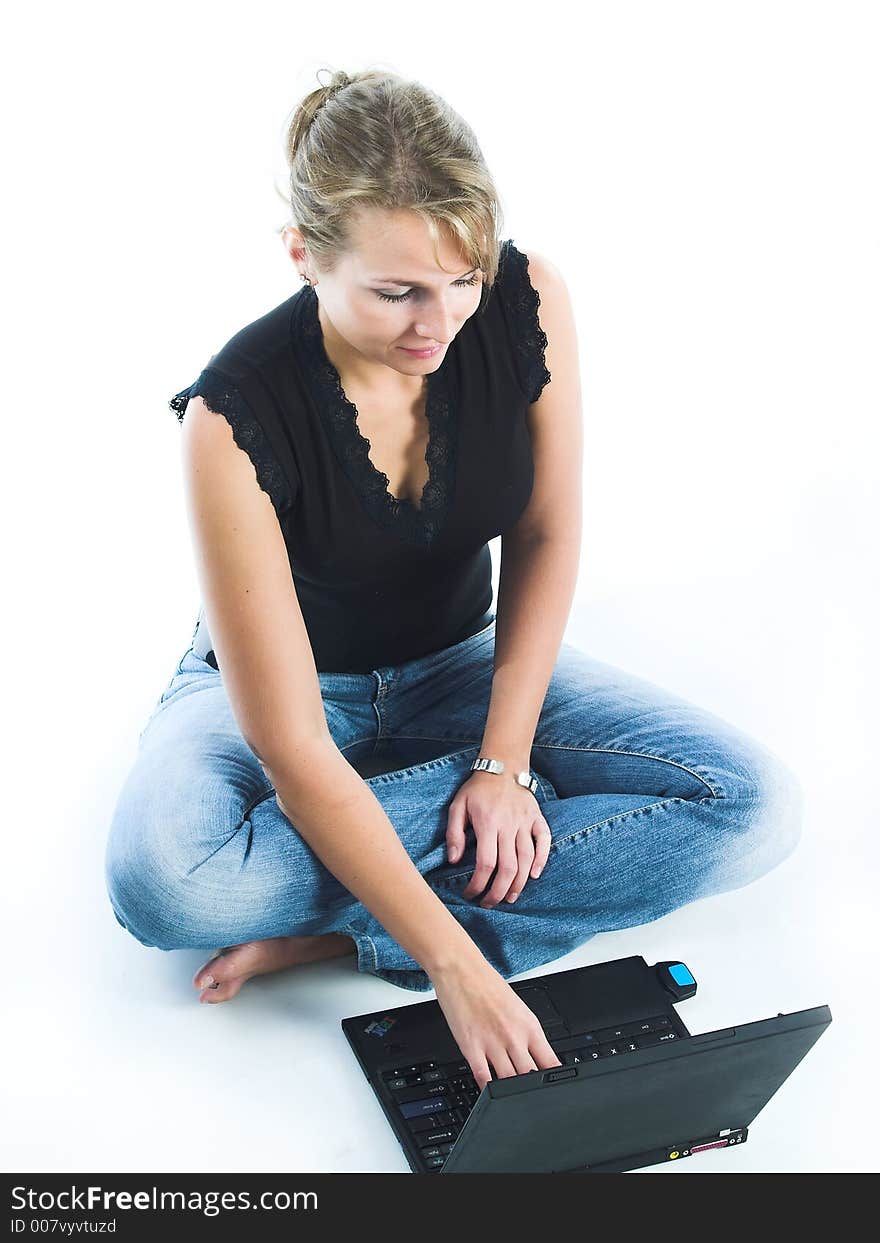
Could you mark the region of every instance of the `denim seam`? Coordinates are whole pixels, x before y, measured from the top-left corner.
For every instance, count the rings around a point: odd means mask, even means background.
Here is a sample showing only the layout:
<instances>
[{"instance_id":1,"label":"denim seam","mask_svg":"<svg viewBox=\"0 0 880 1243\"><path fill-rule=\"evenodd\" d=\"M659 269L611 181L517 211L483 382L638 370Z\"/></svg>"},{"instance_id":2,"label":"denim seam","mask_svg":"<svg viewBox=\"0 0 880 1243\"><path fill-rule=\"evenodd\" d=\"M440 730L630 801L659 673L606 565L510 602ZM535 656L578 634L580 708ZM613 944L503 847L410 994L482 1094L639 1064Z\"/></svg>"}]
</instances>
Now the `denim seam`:
<instances>
[{"instance_id":1,"label":"denim seam","mask_svg":"<svg viewBox=\"0 0 880 1243\"><path fill-rule=\"evenodd\" d=\"M236 830L237 831L253 810L259 803L265 800L275 792L274 786L270 785L268 789L264 790L251 801L245 808L241 816L241 820Z\"/></svg>"},{"instance_id":2,"label":"denim seam","mask_svg":"<svg viewBox=\"0 0 880 1243\"><path fill-rule=\"evenodd\" d=\"M183 663L192 648L190 647L181 658L169 681L161 695L158 701L159 705L163 704L171 691L174 680L181 674Z\"/></svg>"},{"instance_id":3,"label":"denim seam","mask_svg":"<svg viewBox=\"0 0 880 1243\"><path fill-rule=\"evenodd\" d=\"M724 797L723 793L714 789L708 781L686 765L663 756L608 748L581 747L574 744L555 744L533 741L531 748L566 751L573 751L596 754L609 754L651 759L671 765L685 772L701 781L714 798ZM419 741L455 742L464 740L419 734L411 735L393 734L392 743L395 739ZM481 742L471 744L480 746Z\"/></svg>"},{"instance_id":4,"label":"denim seam","mask_svg":"<svg viewBox=\"0 0 880 1243\"><path fill-rule=\"evenodd\" d=\"M351 742L342 747L339 748L340 752L344 754L347 751L366 742L371 742L375 740L372 734L362 739Z\"/></svg>"},{"instance_id":5,"label":"denim seam","mask_svg":"<svg viewBox=\"0 0 880 1243\"><path fill-rule=\"evenodd\" d=\"M387 773L375 775L366 779L369 783L398 779L417 770L424 770L445 764L470 750L476 749L479 745L475 743L460 751L447 754L422 763L391 771Z\"/></svg>"},{"instance_id":6,"label":"denim seam","mask_svg":"<svg viewBox=\"0 0 880 1243\"><path fill-rule=\"evenodd\" d=\"M356 929L351 925L347 925L341 929L341 933L351 935L358 947L359 969L361 969L360 964L360 952L363 942L367 942L369 951L372 958L372 971L378 970L378 959L375 944L372 938L365 932ZM370 970L369 964L365 962L365 969Z\"/></svg>"}]
</instances>

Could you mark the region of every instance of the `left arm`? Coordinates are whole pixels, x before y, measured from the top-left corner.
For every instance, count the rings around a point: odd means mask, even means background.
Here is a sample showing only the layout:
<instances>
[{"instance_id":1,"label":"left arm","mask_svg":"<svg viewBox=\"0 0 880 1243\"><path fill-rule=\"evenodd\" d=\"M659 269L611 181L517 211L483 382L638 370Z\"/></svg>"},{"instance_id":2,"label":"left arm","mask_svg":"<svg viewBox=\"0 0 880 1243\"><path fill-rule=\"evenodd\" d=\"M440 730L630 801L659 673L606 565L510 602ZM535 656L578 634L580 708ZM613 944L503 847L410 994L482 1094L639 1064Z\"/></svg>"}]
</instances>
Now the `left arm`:
<instances>
[{"instance_id":1,"label":"left arm","mask_svg":"<svg viewBox=\"0 0 880 1243\"><path fill-rule=\"evenodd\" d=\"M470 821L477 839L476 868L461 896L469 898L483 891L494 872L494 881L479 905L490 908L503 899L514 903L530 876L537 879L550 853L550 832L533 795L515 783L512 774L529 769L533 739L561 643L576 584L580 552L582 519L581 480L583 451L577 338L569 295L559 272L549 262L533 253L529 257L529 277L540 298L539 320L547 339L545 362L551 377L527 413L534 464L533 490L527 505L514 527L503 533L492 685L480 756L502 760L506 770L500 775L476 771L465 781L450 804L446 836L450 862L460 859L465 848L465 825Z\"/></svg>"},{"instance_id":2,"label":"left arm","mask_svg":"<svg viewBox=\"0 0 880 1243\"><path fill-rule=\"evenodd\" d=\"M555 266L534 252L528 255L530 281L540 297L539 320L548 341L544 356L551 379L527 413L534 461L534 483L529 503L513 528L503 534L495 637L494 676L480 754L505 761L505 774L529 768L532 743L569 614L577 580L581 546L583 437L577 335L567 287ZM473 774L498 783L497 774Z\"/></svg>"}]
</instances>

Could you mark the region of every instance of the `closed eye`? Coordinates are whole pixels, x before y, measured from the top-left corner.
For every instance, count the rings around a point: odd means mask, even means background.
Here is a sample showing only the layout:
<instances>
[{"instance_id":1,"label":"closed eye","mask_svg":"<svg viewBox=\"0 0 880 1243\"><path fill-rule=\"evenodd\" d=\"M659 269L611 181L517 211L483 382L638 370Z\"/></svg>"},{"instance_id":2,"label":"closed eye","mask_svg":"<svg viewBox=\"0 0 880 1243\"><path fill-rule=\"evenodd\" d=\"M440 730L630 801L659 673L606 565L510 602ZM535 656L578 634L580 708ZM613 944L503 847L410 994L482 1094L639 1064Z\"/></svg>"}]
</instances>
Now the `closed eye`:
<instances>
[{"instance_id":1,"label":"closed eye","mask_svg":"<svg viewBox=\"0 0 880 1243\"><path fill-rule=\"evenodd\" d=\"M402 302L409 299L412 295L413 291L412 290L400 295L390 295L376 291L378 297L387 302ZM480 280L479 274L475 274L468 278L453 282L453 286L463 287L476 285Z\"/></svg>"}]
</instances>

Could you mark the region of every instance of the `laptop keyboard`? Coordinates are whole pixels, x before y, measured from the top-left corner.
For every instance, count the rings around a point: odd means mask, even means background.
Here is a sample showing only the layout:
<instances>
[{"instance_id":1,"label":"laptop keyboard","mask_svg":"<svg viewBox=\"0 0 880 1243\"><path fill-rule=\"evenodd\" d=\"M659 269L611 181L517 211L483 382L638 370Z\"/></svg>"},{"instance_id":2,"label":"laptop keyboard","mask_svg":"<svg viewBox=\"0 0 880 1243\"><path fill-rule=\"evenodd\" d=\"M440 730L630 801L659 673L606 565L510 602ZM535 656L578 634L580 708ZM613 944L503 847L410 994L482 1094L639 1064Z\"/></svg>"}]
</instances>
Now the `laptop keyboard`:
<instances>
[{"instance_id":1,"label":"laptop keyboard","mask_svg":"<svg viewBox=\"0 0 880 1243\"><path fill-rule=\"evenodd\" d=\"M400 1119L420 1154L422 1162L428 1171L435 1172L441 1168L480 1093L467 1061L461 1059L446 1063L431 1061L394 1068L383 1072L384 1083L396 1103ZM617 1055L680 1039L667 1015L651 1019L549 1040L551 1046L564 1066Z\"/></svg>"}]
</instances>

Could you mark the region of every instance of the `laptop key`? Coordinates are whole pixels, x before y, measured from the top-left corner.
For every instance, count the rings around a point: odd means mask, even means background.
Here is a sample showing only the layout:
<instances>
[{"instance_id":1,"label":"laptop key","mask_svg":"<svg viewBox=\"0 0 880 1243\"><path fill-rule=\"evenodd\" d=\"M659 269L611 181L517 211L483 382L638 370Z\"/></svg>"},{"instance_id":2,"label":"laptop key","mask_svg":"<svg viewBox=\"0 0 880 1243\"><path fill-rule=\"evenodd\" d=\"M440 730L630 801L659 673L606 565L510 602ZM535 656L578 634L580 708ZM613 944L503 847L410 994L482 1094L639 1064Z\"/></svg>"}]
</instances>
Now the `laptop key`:
<instances>
[{"instance_id":1,"label":"laptop key","mask_svg":"<svg viewBox=\"0 0 880 1243\"><path fill-rule=\"evenodd\" d=\"M400 1106L400 1112L407 1119L440 1112L446 1110L446 1102L442 1098L426 1098L406 1103Z\"/></svg>"},{"instance_id":2,"label":"laptop key","mask_svg":"<svg viewBox=\"0 0 880 1243\"><path fill-rule=\"evenodd\" d=\"M638 1043L640 1048L651 1047L664 1043L668 1043L677 1039L677 1034L673 1031L662 1031L643 1036L638 1038Z\"/></svg>"},{"instance_id":3,"label":"laptop key","mask_svg":"<svg viewBox=\"0 0 880 1243\"><path fill-rule=\"evenodd\" d=\"M441 1167L445 1162L445 1157L441 1156L437 1156L428 1160L426 1163L429 1168L433 1169Z\"/></svg>"},{"instance_id":4,"label":"laptop key","mask_svg":"<svg viewBox=\"0 0 880 1243\"><path fill-rule=\"evenodd\" d=\"M451 1150L453 1146L452 1142L447 1142L442 1144L433 1146L428 1148L423 1148L420 1150L422 1158L426 1160L436 1157L445 1157Z\"/></svg>"},{"instance_id":5,"label":"laptop key","mask_svg":"<svg viewBox=\"0 0 880 1243\"><path fill-rule=\"evenodd\" d=\"M404 1077L396 1077L385 1081L386 1085L390 1090L405 1089L407 1086L407 1079Z\"/></svg>"},{"instance_id":6,"label":"laptop key","mask_svg":"<svg viewBox=\"0 0 880 1243\"><path fill-rule=\"evenodd\" d=\"M428 1115L418 1117L406 1120L407 1126L410 1133L417 1137L424 1132L438 1129L438 1124L436 1116ZM416 1140L420 1143L427 1141L421 1140Z\"/></svg>"},{"instance_id":7,"label":"laptop key","mask_svg":"<svg viewBox=\"0 0 880 1243\"><path fill-rule=\"evenodd\" d=\"M396 1103L402 1105L417 1100L430 1098L443 1097L448 1100L450 1099L448 1085L444 1082L402 1088L394 1090L392 1094Z\"/></svg>"},{"instance_id":8,"label":"laptop key","mask_svg":"<svg viewBox=\"0 0 880 1243\"><path fill-rule=\"evenodd\" d=\"M600 1030L596 1033L599 1044L612 1043L623 1038L625 1033L622 1027L613 1027Z\"/></svg>"},{"instance_id":9,"label":"laptop key","mask_svg":"<svg viewBox=\"0 0 880 1243\"><path fill-rule=\"evenodd\" d=\"M424 1135L420 1143L420 1146L432 1147L431 1146L449 1141L454 1143L455 1133L450 1128L440 1130L436 1130Z\"/></svg>"},{"instance_id":10,"label":"laptop key","mask_svg":"<svg viewBox=\"0 0 880 1243\"><path fill-rule=\"evenodd\" d=\"M623 1038L632 1037L653 1030L653 1025L651 1021L638 1021L620 1025L619 1030Z\"/></svg>"}]
</instances>

